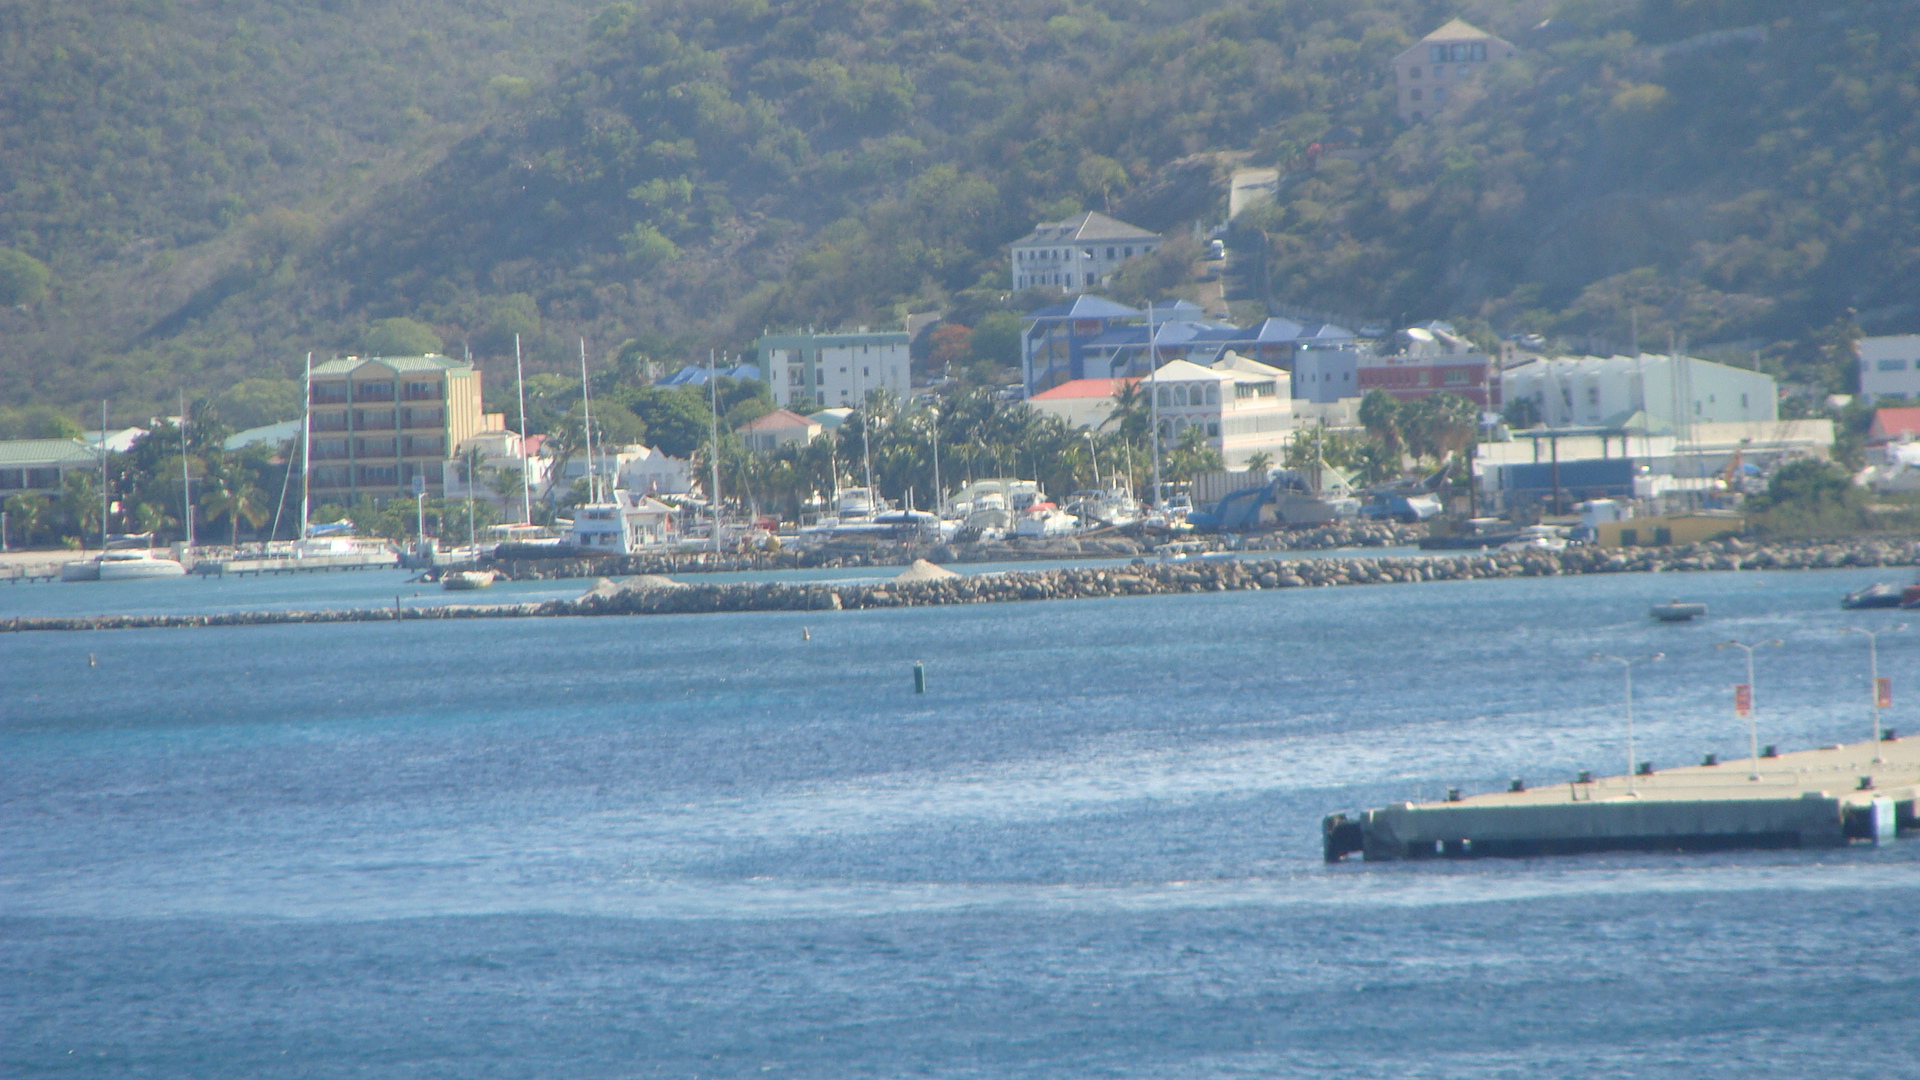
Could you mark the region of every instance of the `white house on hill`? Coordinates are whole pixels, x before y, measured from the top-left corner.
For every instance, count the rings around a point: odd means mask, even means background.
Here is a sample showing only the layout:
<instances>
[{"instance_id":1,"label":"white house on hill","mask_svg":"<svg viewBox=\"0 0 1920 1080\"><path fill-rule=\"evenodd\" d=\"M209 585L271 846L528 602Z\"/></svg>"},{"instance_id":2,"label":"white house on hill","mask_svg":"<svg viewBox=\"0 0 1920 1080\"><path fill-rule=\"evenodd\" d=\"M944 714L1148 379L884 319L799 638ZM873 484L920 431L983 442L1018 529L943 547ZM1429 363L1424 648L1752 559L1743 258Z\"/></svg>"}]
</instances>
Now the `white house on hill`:
<instances>
[{"instance_id":1,"label":"white house on hill","mask_svg":"<svg viewBox=\"0 0 1920 1080\"><path fill-rule=\"evenodd\" d=\"M1038 224L1032 232L1010 245L1012 280L1016 289L1035 287L1057 287L1075 295L1096 287L1129 259L1157 250L1161 236L1094 211L1065 221Z\"/></svg>"}]
</instances>

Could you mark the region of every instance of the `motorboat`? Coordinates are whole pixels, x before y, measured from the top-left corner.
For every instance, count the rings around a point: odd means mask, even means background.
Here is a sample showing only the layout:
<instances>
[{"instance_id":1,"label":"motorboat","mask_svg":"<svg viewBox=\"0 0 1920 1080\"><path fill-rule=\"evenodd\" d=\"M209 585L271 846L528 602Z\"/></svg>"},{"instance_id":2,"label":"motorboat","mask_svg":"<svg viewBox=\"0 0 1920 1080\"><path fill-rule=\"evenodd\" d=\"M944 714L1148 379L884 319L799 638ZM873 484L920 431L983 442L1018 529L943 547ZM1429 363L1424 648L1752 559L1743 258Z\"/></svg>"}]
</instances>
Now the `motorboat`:
<instances>
[{"instance_id":1,"label":"motorboat","mask_svg":"<svg viewBox=\"0 0 1920 1080\"><path fill-rule=\"evenodd\" d=\"M1557 551L1565 550L1569 546L1569 542L1554 526L1536 525L1522 529L1515 538L1500 544L1499 550L1512 552L1536 550Z\"/></svg>"},{"instance_id":2,"label":"motorboat","mask_svg":"<svg viewBox=\"0 0 1920 1080\"><path fill-rule=\"evenodd\" d=\"M1707 612L1707 605L1699 603L1682 602L1676 599L1668 603L1654 605L1650 610L1651 617L1661 622L1681 622L1704 616Z\"/></svg>"},{"instance_id":3,"label":"motorboat","mask_svg":"<svg viewBox=\"0 0 1920 1080\"><path fill-rule=\"evenodd\" d=\"M1204 541L1174 541L1152 547L1151 551L1161 562L1179 562L1206 556L1210 549Z\"/></svg>"},{"instance_id":4,"label":"motorboat","mask_svg":"<svg viewBox=\"0 0 1920 1080\"><path fill-rule=\"evenodd\" d=\"M1892 583L1880 582L1846 595L1841 601L1841 608L1854 610L1904 607L1908 601L1908 594L1920 592L1920 586L1902 586Z\"/></svg>"},{"instance_id":5,"label":"motorboat","mask_svg":"<svg viewBox=\"0 0 1920 1080\"><path fill-rule=\"evenodd\" d=\"M469 591L492 587L496 579L496 573L488 570L465 570L449 572L443 575L441 582L443 589L449 591Z\"/></svg>"},{"instance_id":6,"label":"motorboat","mask_svg":"<svg viewBox=\"0 0 1920 1080\"><path fill-rule=\"evenodd\" d=\"M1013 530L1013 536L1027 538L1052 538L1072 535L1079 528L1079 519L1073 515L1065 512L1050 502L1036 502L1022 513Z\"/></svg>"},{"instance_id":7,"label":"motorboat","mask_svg":"<svg viewBox=\"0 0 1920 1080\"><path fill-rule=\"evenodd\" d=\"M1065 509L1089 526L1121 527L1139 522L1143 511L1139 502L1123 486L1100 490L1085 490L1073 492Z\"/></svg>"}]
</instances>

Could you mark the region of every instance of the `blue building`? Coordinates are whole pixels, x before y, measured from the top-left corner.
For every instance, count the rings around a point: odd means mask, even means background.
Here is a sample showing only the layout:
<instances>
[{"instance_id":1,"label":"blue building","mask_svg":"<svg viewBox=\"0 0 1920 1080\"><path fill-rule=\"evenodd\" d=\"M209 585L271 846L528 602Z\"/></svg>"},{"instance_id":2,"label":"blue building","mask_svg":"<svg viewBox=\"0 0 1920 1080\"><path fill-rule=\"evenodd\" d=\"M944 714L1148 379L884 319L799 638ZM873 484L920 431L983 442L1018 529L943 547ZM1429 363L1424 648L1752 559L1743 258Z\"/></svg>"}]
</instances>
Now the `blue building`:
<instances>
[{"instance_id":1,"label":"blue building","mask_svg":"<svg viewBox=\"0 0 1920 1080\"><path fill-rule=\"evenodd\" d=\"M1083 295L1065 303L1035 311L1026 316L1022 342L1022 370L1025 393L1028 397L1068 381L1091 377L1108 377L1105 370L1090 374L1086 369L1086 345L1113 329L1143 318L1143 312L1096 296Z\"/></svg>"}]
</instances>

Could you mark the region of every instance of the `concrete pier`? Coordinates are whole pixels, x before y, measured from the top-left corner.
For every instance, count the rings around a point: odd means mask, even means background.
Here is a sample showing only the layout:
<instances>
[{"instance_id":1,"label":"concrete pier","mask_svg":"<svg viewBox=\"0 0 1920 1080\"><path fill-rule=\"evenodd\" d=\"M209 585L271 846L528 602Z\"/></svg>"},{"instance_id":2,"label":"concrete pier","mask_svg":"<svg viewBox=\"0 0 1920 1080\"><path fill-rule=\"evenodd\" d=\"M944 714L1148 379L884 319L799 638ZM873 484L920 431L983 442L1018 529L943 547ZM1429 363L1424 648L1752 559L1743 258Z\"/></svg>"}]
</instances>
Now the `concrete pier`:
<instances>
[{"instance_id":1,"label":"concrete pier","mask_svg":"<svg viewBox=\"0 0 1920 1080\"><path fill-rule=\"evenodd\" d=\"M1876 841L1916 828L1916 798L1920 796L1920 740L1885 739L1760 758L1755 780L1751 758L1646 773L1530 786L1518 779L1513 790L1425 803L1402 803L1357 814L1332 814L1323 820L1324 854L1330 863L1357 852L1369 860L1535 856L1616 850L1691 851L1743 848L1834 847L1858 840Z\"/></svg>"}]
</instances>

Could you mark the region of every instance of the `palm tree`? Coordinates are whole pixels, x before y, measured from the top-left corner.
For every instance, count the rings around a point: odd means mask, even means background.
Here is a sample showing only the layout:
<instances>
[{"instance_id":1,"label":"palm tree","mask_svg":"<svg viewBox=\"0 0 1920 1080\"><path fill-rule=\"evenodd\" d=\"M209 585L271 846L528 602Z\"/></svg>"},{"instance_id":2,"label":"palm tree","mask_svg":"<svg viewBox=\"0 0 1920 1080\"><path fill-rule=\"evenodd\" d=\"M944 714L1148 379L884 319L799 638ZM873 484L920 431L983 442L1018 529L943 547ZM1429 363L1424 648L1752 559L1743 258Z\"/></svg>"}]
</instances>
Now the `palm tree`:
<instances>
[{"instance_id":1,"label":"palm tree","mask_svg":"<svg viewBox=\"0 0 1920 1080\"><path fill-rule=\"evenodd\" d=\"M266 519L265 495L244 474L240 474L211 476L207 479L209 490L202 496L201 507L208 514L210 523L225 517L230 523L230 545L238 549L238 528L243 519L256 530Z\"/></svg>"},{"instance_id":2,"label":"palm tree","mask_svg":"<svg viewBox=\"0 0 1920 1080\"><path fill-rule=\"evenodd\" d=\"M1249 455L1246 464L1246 468L1249 472L1265 474L1271 470L1273 462L1272 455L1263 451Z\"/></svg>"},{"instance_id":3,"label":"palm tree","mask_svg":"<svg viewBox=\"0 0 1920 1080\"><path fill-rule=\"evenodd\" d=\"M8 516L10 527L18 529L24 545L31 544L34 533L45 520L49 509L49 503L45 496L29 492L23 492L8 497L3 505Z\"/></svg>"}]
</instances>

